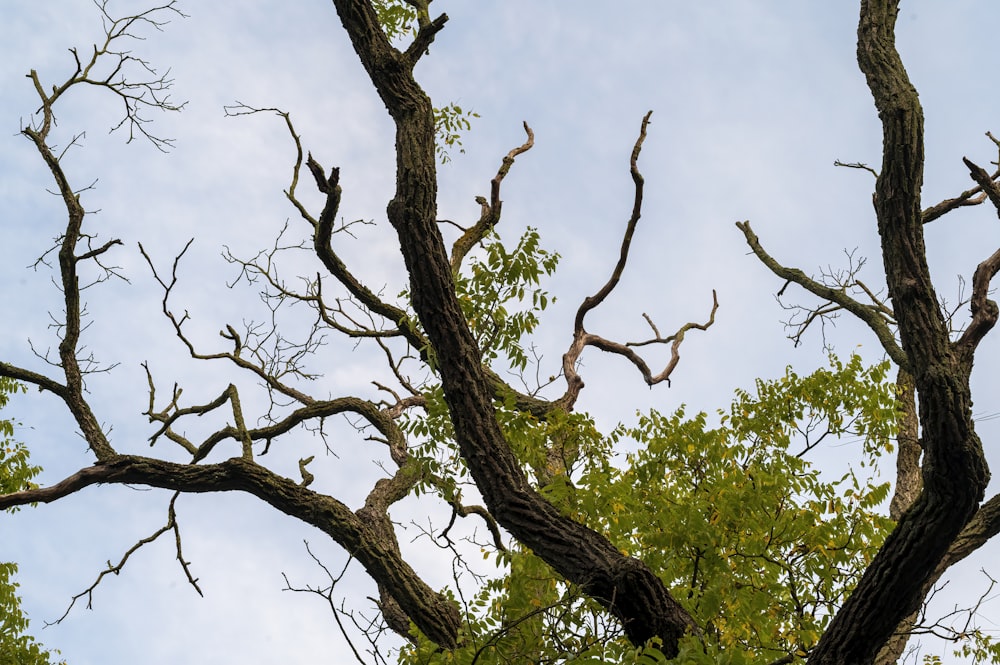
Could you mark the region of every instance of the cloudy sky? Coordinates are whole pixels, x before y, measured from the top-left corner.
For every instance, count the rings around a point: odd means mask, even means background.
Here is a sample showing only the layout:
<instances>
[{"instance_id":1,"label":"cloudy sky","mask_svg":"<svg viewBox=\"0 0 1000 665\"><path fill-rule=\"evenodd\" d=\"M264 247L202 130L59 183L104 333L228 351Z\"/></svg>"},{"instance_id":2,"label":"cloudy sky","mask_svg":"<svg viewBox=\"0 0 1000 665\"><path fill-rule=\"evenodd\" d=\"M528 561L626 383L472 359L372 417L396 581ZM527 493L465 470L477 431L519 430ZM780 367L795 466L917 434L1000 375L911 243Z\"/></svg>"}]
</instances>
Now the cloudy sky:
<instances>
[{"instance_id":1,"label":"cloudy sky","mask_svg":"<svg viewBox=\"0 0 1000 665\"><path fill-rule=\"evenodd\" d=\"M869 173L834 167L834 161L880 163L880 127L855 59L856 3L777 0L574 2L436 0L434 7L452 17L416 73L438 105L453 101L481 115L451 163L441 168L440 217L472 222L502 155L523 141L522 120L535 130L536 147L520 158L504 184L504 227L512 235L531 225L564 260L548 287L558 298L536 339L549 374L567 345L574 308L606 280L633 200L627 160L644 112L655 112L639 164L647 183L645 208L629 269L613 299L591 317L590 328L622 339L644 337L643 311L665 330L708 316L713 288L721 301L716 325L706 334L689 335L672 387L645 388L639 376L618 360L585 354L583 376L589 385L579 405L608 425L630 417L637 408L710 410L727 405L733 390L792 365L805 372L824 362L818 330L797 349L786 339L774 293L781 285L748 254L734 221L749 219L771 255L813 273L845 265L845 250L873 258L868 281L880 283ZM393 188L392 127L327 1L200 3L186 0L178 6L189 15L131 45L136 54L175 79L174 99L189 102L182 113L155 117L154 132L177 140L169 155L108 129L121 119L116 101L93 90L76 90L59 110L58 145L82 134L63 162L87 206L92 233L124 240L112 258L130 282L113 281L86 292L92 322L85 341L99 359L118 368L90 381L94 407L121 451L148 452L147 395L141 361L148 361L164 390L179 380L190 403L212 399L232 378L225 367L190 362L158 310L160 295L135 246L141 241L163 270L191 237L196 239L181 269L176 304L192 314L192 334L210 349L220 349L217 330L264 314L252 288L226 288L236 274L220 257L224 246L245 257L269 246L285 220L297 221L283 196L295 151L281 122L273 116L224 118L223 106L237 102L289 111L305 146L326 166L340 165L344 219L375 220L344 248L344 257L372 286L394 295L406 286L400 259L382 212ZM345 562L338 546L247 496L181 497L178 507L188 557L206 595L200 599L186 583L166 540L139 551L121 576L104 580L89 611L78 606L62 624L35 633L74 664L340 662L343 644L321 600L284 591L283 571L295 586L324 581L303 547L303 539L333 568ZM4 0L0 68L0 313L0 358L44 372L45 364L30 353L56 347L48 312L59 313L59 295L46 268L30 268L65 223L43 164L18 130L39 105L25 73L35 68L46 88L72 74L71 46L85 54L102 35L99 11L85 0ZM900 47L927 116L926 206L971 187L961 156L985 165L997 156L984 131L1000 131L992 58L1000 7L990 0L904 1L898 27ZM88 587L102 567L164 523L168 493L120 487L94 487L63 501L2 518L0 559L20 562L23 598L36 628L61 616L71 596ZM984 208L957 212L928 229L929 250L940 296L955 300L959 281L997 246L994 214ZM45 483L55 482L92 461L59 403L33 391L13 404ZM383 454L345 428L332 456L318 460L325 486L356 505ZM319 393L371 395L372 355L334 344L325 349ZM437 588L449 582L437 550L418 537L423 505L403 506L393 515L408 528L400 537L418 570ZM996 439L989 417L1000 410L994 371L999 343L986 341L974 376L977 414L988 450ZM872 335L843 319L826 337L843 356L856 349L871 360L881 358ZM948 591L978 594L993 547L961 567ZM352 568L340 594L351 608L367 609L373 590L362 572ZM120 16L149 7L133 0L112 0L109 11Z\"/></svg>"}]
</instances>

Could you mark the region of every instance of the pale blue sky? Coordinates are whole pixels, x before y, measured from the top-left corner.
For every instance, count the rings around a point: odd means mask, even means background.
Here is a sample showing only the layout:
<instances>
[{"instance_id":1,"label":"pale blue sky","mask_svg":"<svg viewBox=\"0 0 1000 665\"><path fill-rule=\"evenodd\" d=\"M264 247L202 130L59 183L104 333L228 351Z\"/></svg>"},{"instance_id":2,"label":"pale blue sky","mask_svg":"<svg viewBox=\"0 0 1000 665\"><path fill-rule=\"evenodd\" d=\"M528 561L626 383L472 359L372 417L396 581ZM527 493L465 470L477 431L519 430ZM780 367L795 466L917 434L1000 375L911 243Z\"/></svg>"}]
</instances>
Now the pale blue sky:
<instances>
[{"instance_id":1,"label":"pale blue sky","mask_svg":"<svg viewBox=\"0 0 1000 665\"><path fill-rule=\"evenodd\" d=\"M655 111L639 166L647 179L646 202L631 265L615 297L589 321L595 331L644 337L643 311L665 330L707 316L713 287L719 292L718 322L708 334L690 334L672 385L651 390L618 359L584 355L586 390L579 404L609 425L645 407L711 409L727 405L733 389L781 372L788 363L806 371L824 362L818 333L796 350L785 338L774 294L781 285L750 256L733 222L748 218L773 256L809 271L843 264L843 247L873 257L869 280L879 282L868 173L833 167L834 160L879 163L881 133L870 97L853 59L857 3L780 0L573 2L436 0L452 18L417 71L438 104L454 100L482 115L464 141L466 152L441 169L440 216L471 221L503 154L523 140L522 120L534 128L537 146L519 159L504 185L504 228L511 235L531 224L564 259L549 288L560 297L536 338L554 373L578 302L606 280L633 200L627 160L644 112ZM135 53L173 72L176 99L190 101L183 113L155 119L155 130L178 140L169 156L107 132L119 110L108 97L79 91L59 115L61 140L85 130L86 138L64 161L78 188L98 179L83 200L100 235L125 241L113 257L131 279L87 292L94 323L86 340L101 359L122 365L91 383L95 407L121 450L146 452L145 380L138 362L148 358L165 389L176 377L192 401L214 397L231 378L222 366L190 363L158 313L159 295L134 246L141 240L162 266L194 235L177 296L207 345L218 344L217 331L259 305L252 292L224 288L234 273L219 257L223 244L244 255L266 246L293 211L282 198L294 154L279 119L268 117L225 119L221 107L235 101L290 110L307 148L326 166L341 166L344 218L381 219L394 182L391 126L328 2L197 3L179 4L190 16L134 45ZM301 585L321 579L301 544L306 538L332 567L344 559L338 546L247 496L184 497L177 503L189 558L207 596L202 600L186 584L167 541L139 552L123 575L105 581L96 593L93 612L77 608L64 623L39 633L74 665L349 662L329 614L318 600L281 591L283 571ZM25 343L54 348L46 311L58 309L58 294L45 271L26 270L63 222L43 165L17 129L38 106L25 73L34 67L49 85L70 74L70 45L85 51L100 34L99 12L83 0L5 0L0 36L0 232L4 358L42 371ZM988 0L903 2L898 40L927 115L926 205L970 187L961 155L985 165L997 155L983 132L1000 129L992 63L1000 5ZM104 564L163 523L167 493L101 487L3 520L0 558L20 561L24 600L37 626L60 615L71 595L87 587ZM957 280L997 246L995 215L983 208L958 212L928 228L928 244L940 295L954 300ZM14 404L48 484L91 462L59 403L33 392ZM376 475L379 451L345 431L338 458L317 460L317 482L356 502ZM406 286L391 231L385 224L367 230L344 255L369 282L394 294ZM321 392L370 394L372 356L329 346ZM992 337L983 345L975 379L977 415L1000 412L993 372L1000 344ZM449 573L411 527L400 536L418 570L436 587L448 583ZM829 338L844 356L858 346L871 359L880 357L871 334L843 318ZM963 565L950 589L977 590L995 545ZM348 604L366 610L373 587L358 568L343 585ZM424 504L412 503L393 513L400 522L421 518ZM146 8L142 2L115 0L115 14ZM991 450L997 433L984 421L983 438Z\"/></svg>"}]
</instances>

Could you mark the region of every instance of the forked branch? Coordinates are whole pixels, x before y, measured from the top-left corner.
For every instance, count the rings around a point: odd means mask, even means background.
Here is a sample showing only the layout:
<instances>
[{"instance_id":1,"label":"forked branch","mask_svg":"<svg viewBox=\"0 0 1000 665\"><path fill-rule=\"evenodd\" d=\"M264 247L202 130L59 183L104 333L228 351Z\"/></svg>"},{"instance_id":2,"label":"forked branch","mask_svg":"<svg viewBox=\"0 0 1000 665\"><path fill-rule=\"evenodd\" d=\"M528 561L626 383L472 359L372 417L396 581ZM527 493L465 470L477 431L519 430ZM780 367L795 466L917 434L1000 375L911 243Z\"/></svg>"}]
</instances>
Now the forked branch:
<instances>
[{"instance_id":1,"label":"forked branch","mask_svg":"<svg viewBox=\"0 0 1000 665\"><path fill-rule=\"evenodd\" d=\"M101 571L96 579L87 589L73 596L68 606L62 615L53 622L46 625L60 624L69 614L78 601L86 596L86 609L92 609L93 593L108 574L119 575L132 555L144 546L156 541L159 537L168 532L174 532L176 558L190 584L200 596L204 595L197 583L199 581L191 575L190 562L185 560L183 555L180 531L176 516L175 504L180 492L175 492L168 505L168 518L166 524L158 529L151 535L139 540L125 552L117 564L107 563L107 568Z\"/></svg>"},{"instance_id":2,"label":"forked branch","mask_svg":"<svg viewBox=\"0 0 1000 665\"><path fill-rule=\"evenodd\" d=\"M607 352L623 356L639 370L647 384L651 386L665 381L669 384L671 375L679 361L679 349L687 331L694 329L704 331L714 323L718 302L716 294L713 289L713 303L708 320L704 323L689 322L680 327L674 334L663 338L647 313L642 315L653 330L655 338L641 342L618 343L588 332L585 327L586 316L606 299L619 283L626 266L635 229L641 216L644 179L636 165L646 136L652 110L643 117L639 134L630 156L630 171L634 186L634 197L632 213L628 221L621 245L619 258L608 280L595 294L584 299L577 311L574 322L573 341L562 359L562 370L567 383L566 394L558 401L568 407L572 406L584 385L577 368L580 356L586 347L591 346ZM663 370L655 374L634 348L653 344L671 344L671 357Z\"/></svg>"},{"instance_id":3,"label":"forked branch","mask_svg":"<svg viewBox=\"0 0 1000 665\"><path fill-rule=\"evenodd\" d=\"M852 313L868 326L874 333L889 357L898 365L905 368L909 366L909 360L897 342L887 319L884 305L876 302L871 305L862 304L848 295L845 290L832 288L811 278L799 269L785 267L766 252L760 243L759 239L752 229L748 221L735 223L743 233L749 247L761 262L777 276L785 281L797 284L811 293Z\"/></svg>"}]
</instances>

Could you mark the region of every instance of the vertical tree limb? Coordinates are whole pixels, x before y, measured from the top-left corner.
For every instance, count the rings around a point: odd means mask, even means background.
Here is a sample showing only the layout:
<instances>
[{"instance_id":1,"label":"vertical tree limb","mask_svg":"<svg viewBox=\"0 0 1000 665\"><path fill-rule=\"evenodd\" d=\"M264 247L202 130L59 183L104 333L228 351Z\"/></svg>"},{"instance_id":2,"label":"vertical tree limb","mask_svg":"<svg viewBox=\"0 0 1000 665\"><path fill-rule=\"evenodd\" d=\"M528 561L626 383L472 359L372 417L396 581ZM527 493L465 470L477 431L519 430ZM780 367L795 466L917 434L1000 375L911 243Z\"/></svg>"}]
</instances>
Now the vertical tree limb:
<instances>
[{"instance_id":1,"label":"vertical tree limb","mask_svg":"<svg viewBox=\"0 0 1000 665\"><path fill-rule=\"evenodd\" d=\"M926 258L920 200L924 161L922 108L895 46L895 27L899 0L862 0L858 33L858 61L868 83L883 125L883 163L876 185L874 201L889 293L897 320L901 344L917 389L922 439L924 445L923 492L904 515L818 643L809 663L848 665L871 663L900 622L920 606L926 584L981 501L990 476L972 420L969 381L972 354L960 354L954 349L932 285Z\"/></svg>"}]
</instances>

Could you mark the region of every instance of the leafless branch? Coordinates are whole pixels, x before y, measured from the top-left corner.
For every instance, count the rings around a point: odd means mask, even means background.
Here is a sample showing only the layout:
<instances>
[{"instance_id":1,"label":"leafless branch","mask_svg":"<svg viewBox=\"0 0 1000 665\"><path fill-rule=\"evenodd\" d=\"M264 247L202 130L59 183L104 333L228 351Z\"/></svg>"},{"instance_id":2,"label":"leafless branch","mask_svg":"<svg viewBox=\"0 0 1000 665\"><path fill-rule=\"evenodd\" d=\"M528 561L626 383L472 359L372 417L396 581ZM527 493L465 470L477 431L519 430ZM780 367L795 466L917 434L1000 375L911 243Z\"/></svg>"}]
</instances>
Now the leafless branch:
<instances>
[{"instance_id":1,"label":"leafless branch","mask_svg":"<svg viewBox=\"0 0 1000 665\"><path fill-rule=\"evenodd\" d=\"M856 169L864 170L872 174L876 178L878 177L878 173L872 168L866 164L858 162L845 163L838 159L834 161L834 166Z\"/></svg>"},{"instance_id":2,"label":"leafless branch","mask_svg":"<svg viewBox=\"0 0 1000 665\"><path fill-rule=\"evenodd\" d=\"M333 575L327 566L311 551L308 541L304 541L307 552L316 564L321 568L328 579L328 585L320 587L307 586L303 587L293 587L288 580L287 574L282 573L286 586L284 590L303 593L311 593L319 596L326 601L341 634L347 643L357 661L363 665L368 665L361 656L354 644L340 617L342 610L337 608L333 596L336 585L342 580L352 560L349 556L339 574Z\"/></svg>"},{"instance_id":3,"label":"leafless branch","mask_svg":"<svg viewBox=\"0 0 1000 665\"><path fill-rule=\"evenodd\" d=\"M169 21L159 17L165 13L181 17L185 16L176 6L176 0L135 15L115 19L109 12L107 0L94 1L102 14L105 36L102 44L93 46L89 60L83 62L77 49L70 49L75 61L75 71L64 83L52 87L52 93L47 95L35 69L28 74L42 102L40 109L42 120L22 131L36 133L45 141L54 122L54 105L72 86L87 85L107 90L117 96L124 107L123 118L112 128L112 132L124 126L128 127L130 142L139 136L146 138L159 150L165 151L173 145L173 140L154 135L146 127L151 120L144 115L147 110L180 111L186 103L172 103L169 92L174 83L168 72L159 74L149 62L118 46L120 41L144 39L134 31L139 25L161 30Z\"/></svg>"},{"instance_id":4,"label":"leafless branch","mask_svg":"<svg viewBox=\"0 0 1000 665\"><path fill-rule=\"evenodd\" d=\"M502 202L500 198L500 190L502 181L506 177L514 163L516 157L531 149L534 144L534 133L525 121L523 125L527 138L526 142L511 150L503 159L500 167L491 182L490 201L480 196L476 199L482 208L479 220L471 227L464 231L462 235L454 242L451 252L451 264L453 272L458 271L466 255L489 232L498 224L501 218Z\"/></svg>"},{"instance_id":5,"label":"leafless branch","mask_svg":"<svg viewBox=\"0 0 1000 665\"><path fill-rule=\"evenodd\" d=\"M641 214L644 180L638 169L637 162L646 134L652 111L643 117L639 135L631 152L630 169L635 191L632 213L628 221L621 245L619 259L608 281L592 296L585 298L577 311L574 322L573 342L563 357L562 371L567 383L566 394L558 401L567 405L572 405L584 385L577 371L579 358L585 348L591 346L623 356L639 369L648 385L653 385L665 381L669 384L669 378L679 361L679 348L687 331L692 329L705 330L713 324L718 305L717 297L713 290L713 304L708 321L702 324L692 322L685 324L675 333L665 338L660 336L648 315L642 315L654 330L655 338L646 342L623 344L587 332L584 325L586 316L606 299L618 284L626 266L633 236ZM662 371L654 375L645 361L631 347L655 343L671 343L671 359Z\"/></svg>"},{"instance_id":6,"label":"leafless branch","mask_svg":"<svg viewBox=\"0 0 1000 665\"><path fill-rule=\"evenodd\" d=\"M864 305L848 295L844 289L832 288L812 279L799 269L786 267L780 264L764 250L748 221L736 223L737 227L742 231L750 248L762 263L781 279L797 284L811 293L852 313L868 326L872 330L891 359L899 366L908 367L909 361L896 340L885 314L885 306L881 304Z\"/></svg>"},{"instance_id":7,"label":"leafless branch","mask_svg":"<svg viewBox=\"0 0 1000 665\"><path fill-rule=\"evenodd\" d=\"M502 538L497 522L485 507L476 505L463 505L457 497L451 501L452 511L452 515L447 526L439 535L440 538L447 538L449 532L456 522L456 517L466 517L473 514L481 517L485 522L492 536L494 545L498 551L503 552L507 551Z\"/></svg>"},{"instance_id":8,"label":"leafless branch","mask_svg":"<svg viewBox=\"0 0 1000 665\"><path fill-rule=\"evenodd\" d=\"M190 571L190 563L185 560L182 553L181 538L180 532L176 517L175 504L180 492L176 492L172 497L168 505L168 518L166 524L147 537L141 539L126 551L117 564L113 564L109 561L105 570L101 571L92 585L82 592L73 596L69 605L60 617L47 625L59 624L67 617L77 601L85 597L87 600L86 609L92 609L93 593L105 577L109 574L119 575L132 555L145 545L152 543L165 533L173 531L175 535L175 543L176 557L190 584L200 595L204 595Z\"/></svg>"}]
</instances>

